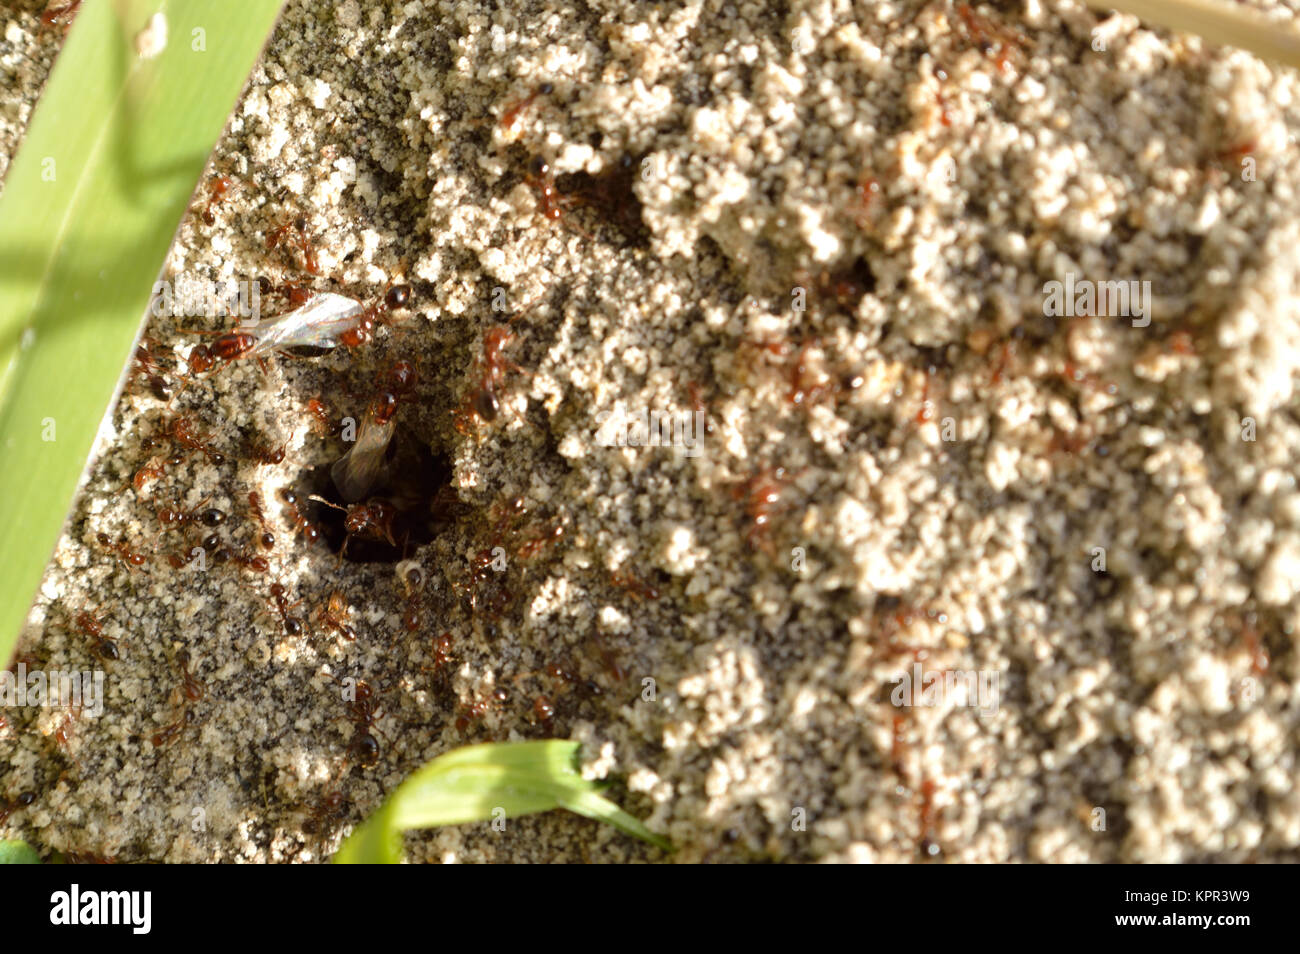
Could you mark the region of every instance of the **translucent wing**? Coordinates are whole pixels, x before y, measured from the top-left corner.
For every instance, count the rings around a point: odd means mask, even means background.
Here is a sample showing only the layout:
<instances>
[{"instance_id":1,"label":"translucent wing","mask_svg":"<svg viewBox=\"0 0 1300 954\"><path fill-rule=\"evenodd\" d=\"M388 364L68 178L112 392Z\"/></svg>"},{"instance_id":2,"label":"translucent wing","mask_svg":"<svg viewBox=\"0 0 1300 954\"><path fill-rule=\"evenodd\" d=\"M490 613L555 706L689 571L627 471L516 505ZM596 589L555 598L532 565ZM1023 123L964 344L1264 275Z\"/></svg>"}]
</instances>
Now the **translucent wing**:
<instances>
[{"instance_id":1,"label":"translucent wing","mask_svg":"<svg viewBox=\"0 0 1300 954\"><path fill-rule=\"evenodd\" d=\"M395 431L396 418L390 415L385 423L377 423L372 414L367 414L361 423L354 446L331 467L331 477L342 498L349 503L360 501L366 496L378 479L382 469L385 451Z\"/></svg>"},{"instance_id":2,"label":"translucent wing","mask_svg":"<svg viewBox=\"0 0 1300 954\"><path fill-rule=\"evenodd\" d=\"M295 347L310 347L331 348L336 346L338 337L346 331L356 326L364 307L358 300L331 293L323 293L314 296L303 306L265 323L235 331L253 333L259 341L249 353L250 357L265 355L277 350Z\"/></svg>"}]
</instances>

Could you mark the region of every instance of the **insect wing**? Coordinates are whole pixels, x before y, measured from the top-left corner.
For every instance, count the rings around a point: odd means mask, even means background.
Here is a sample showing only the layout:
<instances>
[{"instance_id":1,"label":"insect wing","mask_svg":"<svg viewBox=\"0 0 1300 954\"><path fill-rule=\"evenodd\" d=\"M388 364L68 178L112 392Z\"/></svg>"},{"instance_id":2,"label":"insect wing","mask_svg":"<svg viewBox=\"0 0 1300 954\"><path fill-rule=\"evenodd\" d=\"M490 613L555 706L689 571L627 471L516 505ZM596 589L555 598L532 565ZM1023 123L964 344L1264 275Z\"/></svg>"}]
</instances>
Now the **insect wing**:
<instances>
[{"instance_id":1,"label":"insect wing","mask_svg":"<svg viewBox=\"0 0 1300 954\"><path fill-rule=\"evenodd\" d=\"M364 309L361 303L351 298L331 293L323 293L315 296L300 308L278 317L270 322L238 331L248 331L258 337L258 343L249 354L262 355L274 351L297 347L332 348L336 346L338 336L356 325L358 317Z\"/></svg>"},{"instance_id":2,"label":"insect wing","mask_svg":"<svg viewBox=\"0 0 1300 954\"><path fill-rule=\"evenodd\" d=\"M385 452L395 430L397 420L392 416L384 424L376 424L368 414L361 423L354 446L331 467L331 477L342 498L349 503L357 502L364 498L377 481L382 468Z\"/></svg>"}]
</instances>

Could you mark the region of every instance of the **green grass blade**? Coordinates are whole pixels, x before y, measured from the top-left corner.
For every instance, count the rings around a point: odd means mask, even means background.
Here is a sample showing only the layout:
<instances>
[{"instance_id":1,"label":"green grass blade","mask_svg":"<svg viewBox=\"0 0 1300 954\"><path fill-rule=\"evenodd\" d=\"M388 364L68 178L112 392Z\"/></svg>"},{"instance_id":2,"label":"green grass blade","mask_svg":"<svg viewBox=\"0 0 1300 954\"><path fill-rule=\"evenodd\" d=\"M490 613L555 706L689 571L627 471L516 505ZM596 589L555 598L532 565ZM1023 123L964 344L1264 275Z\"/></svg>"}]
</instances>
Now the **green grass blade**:
<instances>
[{"instance_id":1,"label":"green grass blade","mask_svg":"<svg viewBox=\"0 0 1300 954\"><path fill-rule=\"evenodd\" d=\"M5 840L0 842L0 865L15 864L40 864L40 858L36 851L23 841L19 840Z\"/></svg>"},{"instance_id":2,"label":"green grass blade","mask_svg":"<svg viewBox=\"0 0 1300 954\"><path fill-rule=\"evenodd\" d=\"M113 402L163 260L208 156L274 23L281 4L268 0L88 0L78 14L7 176L0 200L0 494L6 513L0 524L0 661L9 658L106 410ZM166 20L167 43L160 53L144 59L136 51L146 24L160 11Z\"/></svg>"},{"instance_id":3,"label":"green grass blade","mask_svg":"<svg viewBox=\"0 0 1300 954\"><path fill-rule=\"evenodd\" d=\"M379 811L351 834L334 857L335 863L397 863L402 859L400 833L404 830L492 820L500 809L506 818L563 808L611 825L628 834L670 851L669 843L599 794L599 784L583 779L576 768L579 744L571 741L547 740L470 746L442 755L417 771L394 791Z\"/></svg>"}]
</instances>

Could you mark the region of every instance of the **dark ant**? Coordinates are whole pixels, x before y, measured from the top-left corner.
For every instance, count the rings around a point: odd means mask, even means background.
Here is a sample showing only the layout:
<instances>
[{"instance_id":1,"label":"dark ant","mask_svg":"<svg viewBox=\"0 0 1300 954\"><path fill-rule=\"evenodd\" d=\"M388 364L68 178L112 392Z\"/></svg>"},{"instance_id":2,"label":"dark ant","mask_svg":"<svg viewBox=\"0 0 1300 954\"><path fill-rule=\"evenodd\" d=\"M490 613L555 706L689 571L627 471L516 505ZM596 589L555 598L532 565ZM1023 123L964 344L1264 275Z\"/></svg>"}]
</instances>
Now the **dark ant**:
<instances>
[{"instance_id":1,"label":"dark ant","mask_svg":"<svg viewBox=\"0 0 1300 954\"><path fill-rule=\"evenodd\" d=\"M355 629L349 624L350 609L342 592L338 590L334 590L329 594L326 606L319 610L318 615L327 627L349 642L355 641L357 635Z\"/></svg>"},{"instance_id":2,"label":"dark ant","mask_svg":"<svg viewBox=\"0 0 1300 954\"><path fill-rule=\"evenodd\" d=\"M234 183L233 179L225 175L215 177L209 185L209 197L201 216L203 222L209 226L215 224L216 219L212 209L222 202Z\"/></svg>"},{"instance_id":3,"label":"dark ant","mask_svg":"<svg viewBox=\"0 0 1300 954\"><path fill-rule=\"evenodd\" d=\"M606 671L617 683L626 680L626 672L613 656L600 633L592 631L591 638L601 656Z\"/></svg>"},{"instance_id":4,"label":"dark ant","mask_svg":"<svg viewBox=\"0 0 1300 954\"><path fill-rule=\"evenodd\" d=\"M303 625L300 619L289 614L290 610L299 605L301 601L289 603L284 586L279 581L270 585L269 594L282 621L286 635L293 636L301 635L303 631Z\"/></svg>"},{"instance_id":5,"label":"dark ant","mask_svg":"<svg viewBox=\"0 0 1300 954\"><path fill-rule=\"evenodd\" d=\"M124 538L115 545L106 533L100 532L95 536L100 546L114 553L122 564L132 571L145 565L148 561L148 555L133 550Z\"/></svg>"},{"instance_id":6,"label":"dark ant","mask_svg":"<svg viewBox=\"0 0 1300 954\"><path fill-rule=\"evenodd\" d=\"M207 435L200 434L195 431L192 421L187 417L182 416L174 419L169 429L169 435L177 442L190 451L198 450L204 453L212 464L220 467L225 461L224 455L211 449Z\"/></svg>"},{"instance_id":7,"label":"dark ant","mask_svg":"<svg viewBox=\"0 0 1300 954\"><path fill-rule=\"evenodd\" d=\"M309 543L313 543L321 538L321 533L318 527L309 521L301 512L298 506L298 498L296 493L287 488L281 490L279 495L282 501L288 507L293 524L295 534L301 531Z\"/></svg>"},{"instance_id":8,"label":"dark ant","mask_svg":"<svg viewBox=\"0 0 1300 954\"><path fill-rule=\"evenodd\" d=\"M526 373L523 368L505 358L503 351L514 339L514 335L504 326L496 326L485 332L481 361L482 375L477 386L469 392L454 413L456 427L462 434L469 433L472 418L476 417L489 424L496 420L501 406L496 392L504 382L507 370Z\"/></svg>"},{"instance_id":9,"label":"dark ant","mask_svg":"<svg viewBox=\"0 0 1300 954\"><path fill-rule=\"evenodd\" d=\"M319 275L319 267L316 257L315 251L307 237L307 222L305 217L299 216L267 233L266 247L268 251L276 248L286 241L290 229L296 233L295 241L303 259L303 270L312 275Z\"/></svg>"},{"instance_id":10,"label":"dark ant","mask_svg":"<svg viewBox=\"0 0 1300 954\"><path fill-rule=\"evenodd\" d=\"M255 491L250 491L248 495L249 511L261 528L261 533L258 538L258 542L263 549L270 550L274 548L276 538L269 528L265 516L260 494Z\"/></svg>"}]
</instances>

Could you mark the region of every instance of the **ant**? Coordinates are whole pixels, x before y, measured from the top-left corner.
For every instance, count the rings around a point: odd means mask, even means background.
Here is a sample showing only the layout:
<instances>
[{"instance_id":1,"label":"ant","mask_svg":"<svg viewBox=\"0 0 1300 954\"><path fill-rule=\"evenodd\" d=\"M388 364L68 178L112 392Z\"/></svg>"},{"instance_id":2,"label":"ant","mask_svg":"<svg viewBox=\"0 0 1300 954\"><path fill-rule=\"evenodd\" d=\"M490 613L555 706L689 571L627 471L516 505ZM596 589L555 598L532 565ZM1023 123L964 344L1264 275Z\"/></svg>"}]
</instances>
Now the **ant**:
<instances>
[{"instance_id":1,"label":"ant","mask_svg":"<svg viewBox=\"0 0 1300 954\"><path fill-rule=\"evenodd\" d=\"M346 814L346 805L343 792L337 789L320 797L309 816L304 822L302 828L303 832L310 835L319 832L324 825L335 823L342 820Z\"/></svg>"},{"instance_id":2,"label":"ant","mask_svg":"<svg viewBox=\"0 0 1300 954\"><path fill-rule=\"evenodd\" d=\"M171 744L177 740L186 728L194 724L196 720L193 709L186 705L182 709L181 715L172 723L165 726L151 737L151 741L154 747L160 749Z\"/></svg>"},{"instance_id":3,"label":"ant","mask_svg":"<svg viewBox=\"0 0 1300 954\"><path fill-rule=\"evenodd\" d=\"M735 499L745 501L746 511L750 524L748 535L751 542L756 543L770 555L773 551L770 536L772 515L778 504L786 482L786 471L784 467L764 470L748 481L733 489L732 494Z\"/></svg>"},{"instance_id":4,"label":"ant","mask_svg":"<svg viewBox=\"0 0 1300 954\"><path fill-rule=\"evenodd\" d=\"M498 123L499 128L509 131L513 131L522 113L540 97L551 95L554 91L554 85L548 81L541 84L528 95L511 106L503 113Z\"/></svg>"},{"instance_id":5,"label":"ant","mask_svg":"<svg viewBox=\"0 0 1300 954\"><path fill-rule=\"evenodd\" d=\"M409 285L389 285L381 299L370 305L358 316L355 324L340 335L338 340L341 345L350 349L354 349L369 340L376 326L382 323L385 317L393 311L405 307L410 300L411 290Z\"/></svg>"},{"instance_id":6,"label":"ant","mask_svg":"<svg viewBox=\"0 0 1300 954\"><path fill-rule=\"evenodd\" d=\"M70 24L77 14L84 0L71 0L71 2L49 7L43 11L40 20L43 26L52 26L56 24Z\"/></svg>"},{"instance_id":7,"label":"ant","mask_svg":"<svg viewBox=\"0 0 1300 954\"><path fill-rule=\"evenodd\" d=\"M614 586L624 590L637 599L659 599L660 591L652 585L644 583L631 573L624 573L620 571L610 571L610 583Z\"/></svg>"},{"instance_id":8,"label":"ant","mask_svg":"<svg viewBox=\"0 0 1300 954\"><path fill-rule=\"evenodd\" d=\"M301 215L271 231L267 233L266 247L269 252L285 242L289 232L293 230L296 234L295 241L303 259L303 270L312 275L319 275L319 267L315 252L307 237L307 222L305 217Z\"/></svg>"},{"instance_id":9,"label":"ant","mask_svg":"<svg viewBox=\"0 0 1300 954\"><path fill-rule=\"evenodd\" d=\"M301 601L289 604L285 588L279 581L271 584L269 592L278 613L281 618L286 635L293 636L301 635L303 631L303 625L300 619L289 614L290 610L299 605Z\"/></svg>"},{"instance_id":10,"label":"ant","mask_svg":"<svg viewBox=\"0 0 1300 954\"><path fill-rule=\"evenodd\" d=\"M114 544L106 533L100 532L95 537L100 546L114 553L120 562L130 570L135 570L145 565L148 561L148 555L133 550L128 542L124 539Z\"/></svg>"},{"instance_id":11,"label":"ant","mask_svg":"<svg viewBox=\"0 0 1300 954\"><path fill-rule=\"evenodd\" d=\"M351 611L342 592L338 590L333 590L328 597L326 606L320 610L318 614L327 627L349 642L355 641L357 633L348 621Z\"/></svg>"},{"instance_id":12,"label":"ant","mask_svg":"<svg viewBox=\"0 0 1300 954\"><path fill-rule=\"evenodd\" d=\"M36 797L34 793L30 792L22 792L13 800L0 801L0 825L4 824L12 813L20 808L29 806L34 802Z\"/></svg>"},{"instance_id":13,"label":"ant","mask_svg":"<svg viewBox=\"0 0 1300 954\"><path fill-rule=\"evenodd\" d=\"M286 487L279 492L280 500L288 507L294 527L295 534L301 531L309 543L313 543L322 538L318 527L309 521L301 512L298 506L298 498L296 493Z\"/></svg>"},{"instance_id":14,"label":"ant","mask_svg":"<svg viewBox=\"0 0 1300 954\"><path fill-rule=\"evenodd\" d=\"M103 616L83 610L78 612L74 618L74 625L79 632L94 641L96 654L106 661L114 661L120 658L120 653L117 646L117 638L104 635L102 628Z\"/></svg>"},{"instance_id":15,"label":"ant","mask_svg":"<svg viewBox=\"0 0 1300 954\"><path fill-rule=\"evenodd\" d=\"M405 573L405 581L407 592L407 605L403 615L403 626L406 631L413 633L418 631L422 625L421 604L421 593L423 586L423 572L417 567L412 567Z\"/></svg>"},{"instance_id":16,"label":"ant","mask_svg":"<svg viewBox=\"0 0 1300 954\"><path fill-rule=\"evenodd\" d=\"M340 552L340 560L344 557L348 544L353 537L384 542L393 547L397 546L393 533L393 525L398 514L396 509L390 502L380 498L372 498L369 502L353 504L347 507L340 506L320 497L313 495L308 498L344 513L344 527L347 534Z\"/></svg>"},{"instance_id":17,"label":"ant","mask_svg":"<svg viewBox=\"0 0 1300 954\"><path fill-rule=\"evenodd\" d=\"M190 669L191 659L187 651L181 651L176 658L176 662L181 674L182 680L181 690L184 698L190 702L199 702L204 696L206 691Z\"/></svg>"},{"instance_id":18,"label":"ant","mask_svg":"<svg viewBox=\"0 0 1300 954\"><path fill-rule=\"evenodd\" d=\"M425 671L439 673L443 671L452 658L452 650L453 640L450 633L444 633L430 640L434 663L432 667L421 667Z\"/></svg>"},{"instance_id":19,"label":"ant","mask_svg":"<svg viewBox=\"0 0 1300 954\"><path fill-rule=\"evenodd\" d=\"M540 534L527 540L519 546L516 552L519 559L530 559L547 546L558 542L563 538L565 531L563 525L558 524Z\"/></svg>"},{"instance_id":20,"label":"ant","mask_svg":"<svg viewBox=\"0 0 1300 954\"><path fill-rule=\"evenodd\" d=\"M340 424L334 420L327 404L320 398L311 398L307 404L307 411L312 419L312 428L319 434L326 437L333 437L338 435L341 430Z\"/></svg>"},{"instance_id":21,"label":"ant","mask_svg":"<svg viewBox=\"0 0 1300 954\"><path fill-rule=\"evenodd\" d=\"M981 53L987 56L996 53L996 65L998 70L1005 74L1011 71L1011 59L1013 52L1027 42L1024 37L1012 29L994 24L990 19L974 11L969 3L956 3L956 9L962 21L966 34L978 47Z\"/></svg>"},{"instance_id":22,"label":"ant","mask_svg":"<svg viewBox=\"0 0 1300 954\"><path fill-rule=\"evenodd\" d=\"M516 337L505 326L496 326L485 332L481 359L482 375L476 388L469 392L455 412L455 425L462 434L468 433L471 419L476 416L481 420L490 424L496 420L501 406L496 392L504 382L507 370L528 373L522 368L505 357L503 351Z\"/></svg>"},{"instance_id":23,"label":"ant","mask_svg":"<svg viewBox=\"0 0 1300 954\"><path fill-rule=\"evenodd\" d=\"M287 444L292 441L295 435L292 431L290 435L280 446L274 447L254 442L249 445L247 459L261 465L272 466L279 465L285 460Z\"/></svg>"},{"instance_id":24,"label":"ant","mask_svg":"<svg viewBox=\"0 0 1300 954\"><path fill-rule=\"evenodd\" d=\"M162 347L147 337L141 344L137 345L134 354L135 365L134 374L137 378L144 378L155 398L161 401L168 401L172 398L171 387L165 379L159 356L154 349Z\"/></svg>"},{"instance_id":25,"label":"ant","mask_svg":"<svg viewBox=\"0 0 1300 954\"><path fill-rule=\"evenodd\" d=\"M258 555L250 555L246 552L234 550L228 546L222 546L213 553L213 562L218 566L232 561L241 567L259 573L265 573L269 571L270 566L265 557Z\"/></svg>"},{"instance_id":26,"label":"ant","mask_svg":"<svg viewBox=\"0 0 1300 954\"><path fill-rule=\"evenodd\" d=\"M250 491L248 495L249 511L262 529L258 541L263 549L270 550L274 548L275 542L275 537L268 527L260 495L257 491Z\"/></svg>"},{"instance_id":27,"label":"ant","mask_svg":"<svg viewBox=\"0 0 1300 954\"><path fill-rule=\"evenodd\" d=\"M223 201L229 191L234 184L234 179L223 175L214 178L210 184L208 201L201 215L202 221L209 226L215 224L216 219L212 209Z\"/></svg>"},{"instance_id":28,"label":"ant","mask_svg":"<svg viewBox=\"0 0 1300 954\"><path fill-rule=\"evenodd\" d=\"M165 507L157 511L157 518L164 529L168 529L186 526L195 523L202 523L205 527L214 528L221 526L226 520L226 513L216 508L208 508L198 512L211 498L210 494L189 511L182 511L169 507Z\"/></svg>"},{"instance_id":29,"label":"ant","mask_svg":"<svg viewBox=\"0 0 1300 954\"><path fill-rule=\"evenodd\" d=\"M348 702L348 713L354 727L354 738L349 748L350 755L356 759L363 766L373 765L379 756L380 746L373 733L377 731L376 723L381 713L372 689L364 680L357 680L353 690L353 699ZM325 673L333 680L343 685L341 680L331 674Z\"/></svg>"},{"instance_id":30,"label":"ant","mask_svg":"<svg viewBox=\"0 0 1300 954\"><path fill-rule=\"evenodd\" d=\"M200 434L195 431L192 421L188 417L182 416L174 419L169 429L169 435L182 446L191 451L198 450L204 453L212 464L220 467L225 461L225 456L219 452L212 450L207 435Z\"/></svg>"}]
</instances>

